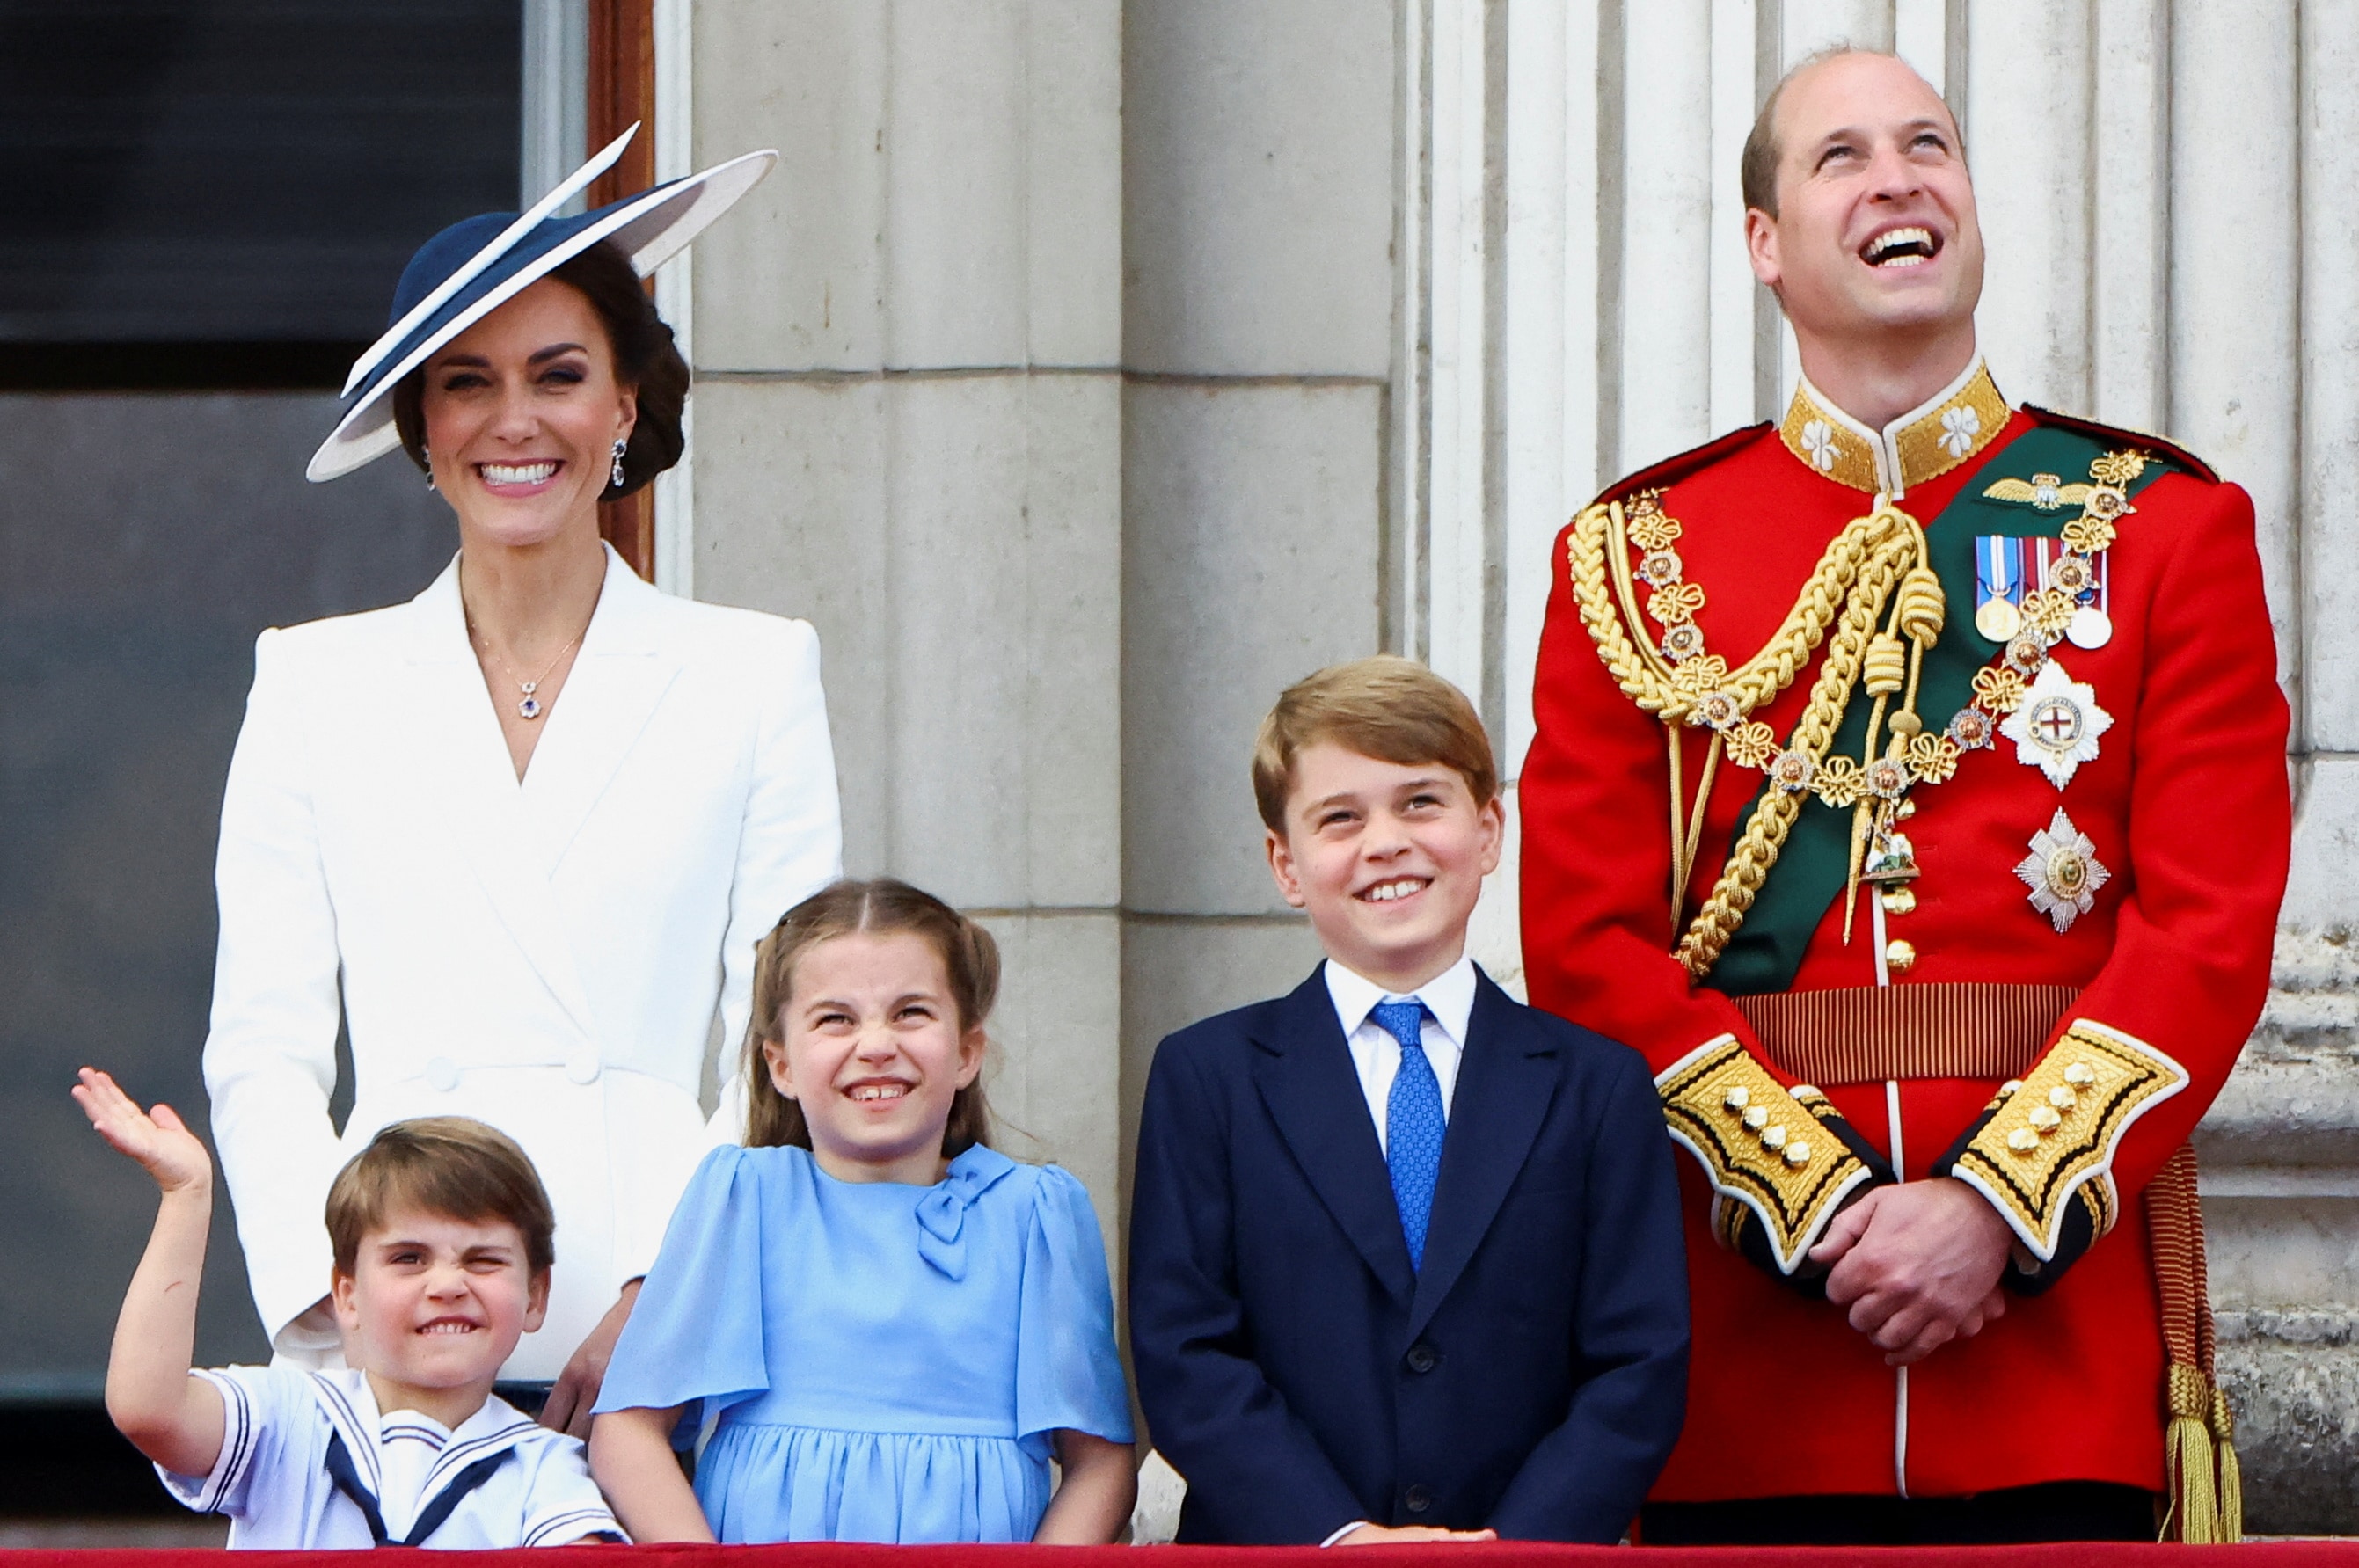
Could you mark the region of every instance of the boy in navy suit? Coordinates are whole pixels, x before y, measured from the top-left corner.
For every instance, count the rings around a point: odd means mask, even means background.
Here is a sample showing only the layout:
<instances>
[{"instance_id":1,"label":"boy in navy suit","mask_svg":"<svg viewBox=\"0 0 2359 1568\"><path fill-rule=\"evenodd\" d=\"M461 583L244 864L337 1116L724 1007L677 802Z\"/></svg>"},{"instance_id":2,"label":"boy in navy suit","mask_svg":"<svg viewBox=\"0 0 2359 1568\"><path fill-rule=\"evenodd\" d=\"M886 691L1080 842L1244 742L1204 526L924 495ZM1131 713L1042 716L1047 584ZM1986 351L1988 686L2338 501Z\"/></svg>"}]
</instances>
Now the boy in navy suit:
<instances>
[{"instance_id":1,"label":"boy in navy suit","mask_svg":"<svg viewBox=\"0 0 2359 1568\"><path fill-rule=\"evenodd\" d=\"M1306 910L1328 958L1295 992L1201 1022L1161 1042L1147 1089L1133 1200L1128 1309L1139 1396L1158 1448L1189 1482L1178 1539L1196 1542L1332 1544L1504 1537L1611 1542L1621 1536L1672 1447L1683 1416L1688 1342L1686 1280L1673 1162L1651 1076L1636 1053L1510 1000L1465 955L1467 924L1505 833L1495 768L1481 722L1458 689L1410 660L1377 656L1322 671L1288 688L1263 725L1252 768L1272 872L1288 903Z\"/></svg>"}]
</instances>

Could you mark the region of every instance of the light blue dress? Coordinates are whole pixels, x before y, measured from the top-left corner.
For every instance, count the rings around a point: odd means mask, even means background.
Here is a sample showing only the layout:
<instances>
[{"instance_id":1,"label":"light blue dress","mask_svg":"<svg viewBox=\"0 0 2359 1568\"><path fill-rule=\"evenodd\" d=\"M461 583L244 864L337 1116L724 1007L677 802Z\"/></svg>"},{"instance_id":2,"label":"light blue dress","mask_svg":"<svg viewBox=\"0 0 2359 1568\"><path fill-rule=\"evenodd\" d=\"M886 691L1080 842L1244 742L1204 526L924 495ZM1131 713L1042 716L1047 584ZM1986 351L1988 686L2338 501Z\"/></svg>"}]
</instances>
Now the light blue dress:
<instances>
[{"instance_id":1,"label":"light blue dress","mask_svg":"<svg viewBox=\"0 0 2359 1568\"><path fill-rule=\"evenodd\" d=\"M952 1160L944 1181L932 1186L838 1182L800 1148L719 1148L705 1159L682 1198L607 1371L596 1409L668 1408L702 1400L719 1422L699 1460L695 1490L718 1539L726 1543L817 1541L933 1543L1028 1541L1049 1500L1050 1433L1067 1428L1116 1442L1131 1442L1128 1398L1115 1347L1107 1267L1094 1214L1082 1183L1061 1168L1025 1166L980 1145Z\"/></svg>"}]
</instances>

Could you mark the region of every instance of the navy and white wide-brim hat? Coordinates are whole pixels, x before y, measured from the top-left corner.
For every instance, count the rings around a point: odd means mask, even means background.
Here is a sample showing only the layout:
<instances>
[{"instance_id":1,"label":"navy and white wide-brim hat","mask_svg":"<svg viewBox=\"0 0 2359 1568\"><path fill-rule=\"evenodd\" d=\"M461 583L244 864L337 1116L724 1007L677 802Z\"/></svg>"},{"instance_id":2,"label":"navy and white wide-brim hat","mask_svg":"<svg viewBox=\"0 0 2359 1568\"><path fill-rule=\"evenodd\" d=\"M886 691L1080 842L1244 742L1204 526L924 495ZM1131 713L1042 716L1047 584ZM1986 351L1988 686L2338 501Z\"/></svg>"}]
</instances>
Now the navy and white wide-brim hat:
<instances>
[{"instance_id":1,"label":"navy and white wide-brim hat","mask_svg":"<svg viewBox=\"0 0 2359 1568\"><path fill-rule=\"evenodd\" d=\"M488 213L463 221L439 232L416 253L398 281L387 330L354 362L342 392L352 399L337 427L309 461L307 479L320 482L349 472L399 447L390 393L436 351L550 271L602 241L614 244L643 278L679 252L764 178L778 157L774 149L754 152L585 213L558 218L555 211L614 163L638 127L636 124L523 214Z\"/></svg>"}]
</instances>

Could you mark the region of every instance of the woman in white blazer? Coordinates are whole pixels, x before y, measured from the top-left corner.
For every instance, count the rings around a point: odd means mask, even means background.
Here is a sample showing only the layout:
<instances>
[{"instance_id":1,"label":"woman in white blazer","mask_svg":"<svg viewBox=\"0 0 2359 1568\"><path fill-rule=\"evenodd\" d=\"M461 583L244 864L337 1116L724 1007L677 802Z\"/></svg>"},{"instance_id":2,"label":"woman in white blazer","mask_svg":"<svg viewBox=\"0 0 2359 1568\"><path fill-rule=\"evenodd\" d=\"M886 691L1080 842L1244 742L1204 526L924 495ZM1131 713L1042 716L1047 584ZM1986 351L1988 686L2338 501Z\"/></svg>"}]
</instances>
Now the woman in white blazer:
<instances>
[{"instance_id":1,"label":"woman in white blazer","mask_svg":"<svg viewBox=\"0 0 2359 1568\"><path fill-rule=\"evenodd\" d=\"M555 1204L557 1261L548 1320L503 1369L513 1380L558 1380L549 1419L582 1426L605 1357L685 1182L712 1141L736 1139L733 1096L709 1126L699 1096L718 1038L723 1076L745 1027L754 946L782 912L840 873L839 806L814 635L807 623L668 597L643 583L598 536L598 501L635 490L678 459L687 371L637 282L767 170L761 153L573 219L553 214L621 152L620 140L528 213L473 219L428 242L401 280L392 329L354 368L355 400L310 469L323 480L405 445L458 514L460 556L410 603L265 633L223 804L217 877L222 927L205 1069L213 1126L261 1319L281 1356L333 1362L324 1196L335 1171L383 1124L418 1115L470 1114L514 1135L534 1160ZM329 1119L340 1021L349 1027L355 1102L340 1137Z\"/></svg>"}]
</instances>

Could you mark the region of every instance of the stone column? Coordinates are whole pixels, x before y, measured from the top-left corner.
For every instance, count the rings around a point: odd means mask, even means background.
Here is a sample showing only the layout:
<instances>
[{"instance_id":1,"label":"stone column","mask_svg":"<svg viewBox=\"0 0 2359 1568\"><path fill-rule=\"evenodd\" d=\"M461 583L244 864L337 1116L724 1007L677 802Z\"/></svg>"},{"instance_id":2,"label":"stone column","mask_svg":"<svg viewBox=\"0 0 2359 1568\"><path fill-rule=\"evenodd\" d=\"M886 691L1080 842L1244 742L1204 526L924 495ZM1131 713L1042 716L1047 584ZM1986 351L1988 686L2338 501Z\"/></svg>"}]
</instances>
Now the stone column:
<instances>
[{"instance_id":1,"label":"stone column","mask_svg":"<svg viewBox=\"0 0 2359 1568\"><path fill-rule=\"evenodd\" d=\"M903 876L983 918L1001 941L1007 967L988 1081L1010 1152L1055 1158L1087 1182L1111 1233L1116 1193L1121 864L1121 18L1114 0L709 0L692 11L693 136L698 162L776 145L780 167L694 254L693 585L699 597L810 618L821 637L852 873Z\"/></svg>"},{"instance_id":2,"label":"stone column","mask_svg":"<svg viewBox=\"0 0 2359 1568\"><path fill-rule=\"evenodd\" d=\"M1306 926L1278 901L1266 870L1246 770L1256 723L1283 686L1323 665L1378 649L1385 544L1387 399L1393 368L1396 6L1388 0L1131 1L1125 12L1123 521L1124 1093L1130 1127L1154 1046L1164 1033L1211 1012L1293 988L1318 957Z\"/></svg>"}]
</instances>

